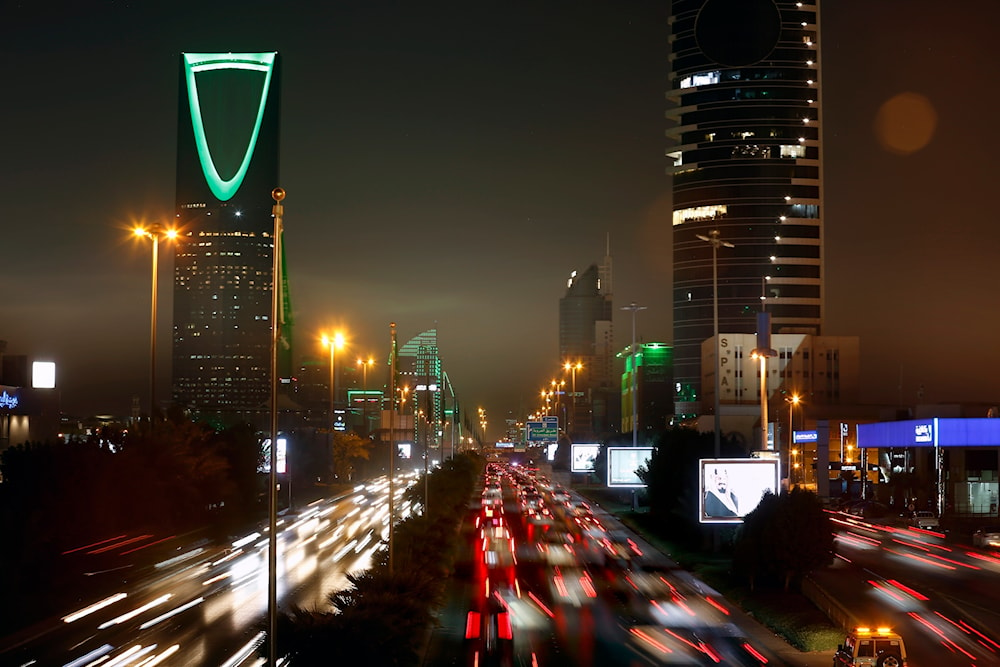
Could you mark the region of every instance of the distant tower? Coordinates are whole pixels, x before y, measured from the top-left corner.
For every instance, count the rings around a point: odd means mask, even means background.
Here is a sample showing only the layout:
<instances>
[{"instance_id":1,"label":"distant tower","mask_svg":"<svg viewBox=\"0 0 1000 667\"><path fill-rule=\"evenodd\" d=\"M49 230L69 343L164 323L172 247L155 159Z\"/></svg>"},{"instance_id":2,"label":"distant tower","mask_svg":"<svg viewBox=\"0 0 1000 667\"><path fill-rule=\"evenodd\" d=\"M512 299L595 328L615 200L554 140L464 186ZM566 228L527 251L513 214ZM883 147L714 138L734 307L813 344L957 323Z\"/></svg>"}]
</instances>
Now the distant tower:
<instances>
[{"instance_id":1,"label":"distant tower","mask_svg":"<svg viewBox=\"0 0 1000 667\"><path fill-rule=\"evenodd\" d=\"M421 450L429 450L438 449L441 445L439 434L444 421L444 387L442 365L438 345L437 329L429 329L412 338L398 350L398 360L397 371L411 390L411 409L417 414L423 413L423 419L414 418L414 437Z\"/></svg>"},{"instance_id":2,"label":"distant tower","mask_svg":"<svg viewBox=\"0 0 1000 667\"><path fill-rule=\"evenodd\" d=\"M617 429L618 425L609 420L617 419L617 387L612 378L614 355L613 351L612 304L611 296L603 291L598 266L593 264L581 274L573 271L568 282L566 294L559 302L559 351L562 362L582 362L583 368L576 376L576 390L579 395L574 416L570 421L580 437L592 437ZM605 266L611 266L608 257Z\"/></svg>"},{"instance_id":3,"label":"distant tower","mask_svg":"<svg viewBox=\"0 0 1000 667\"><path fill-rule=\"evenodd\" d=\"M673 0L670 22L670 85L667 118L673 123L666 133L674 143L668 155L673 159L673 284L675 413L682 417L706 412L710 406L701 405L701 342L713 336L712 245L697 238L718 229L721 239L736 246L718 250L718 300L720 333L753 333L764 287L775 333L821 333L823 317L823 230L818 2L771 0Z\"/></svg>"},{"instance_id":4,"label":"distant tower","mask_svg":"<svg viewBox=\"0 0 1000 667\"><path fill-rule=\"evenodd\" d=\"M173 337L173 395L176 402L192 410L197 416L225 423L245 421L261 425L269 412L272 264L274 247L271 191L279 185L279 60L276 52L257 53L184 53L180 62L176 196L176 222L183 235L175 247ZM279 373L289 375L291 357L286 345ZM288 313L287 284L282 280L283 312ZM292 340L286 321L282 338Z\"/></svg>"}]
</instances>

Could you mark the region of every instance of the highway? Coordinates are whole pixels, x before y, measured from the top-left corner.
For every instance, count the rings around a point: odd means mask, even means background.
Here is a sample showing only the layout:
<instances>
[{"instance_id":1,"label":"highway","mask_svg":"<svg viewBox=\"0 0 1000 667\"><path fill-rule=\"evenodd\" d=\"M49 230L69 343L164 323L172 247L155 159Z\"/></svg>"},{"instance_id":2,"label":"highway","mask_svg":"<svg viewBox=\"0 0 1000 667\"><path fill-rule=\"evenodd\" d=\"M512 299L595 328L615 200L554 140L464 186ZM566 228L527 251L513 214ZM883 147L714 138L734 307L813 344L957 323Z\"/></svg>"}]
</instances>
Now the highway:
<instances>
[{"instance_id":1,"label":"highway","mask_svg":"<svg viewBox=\"0 0 1000 667\"><path fill-rule=\"evenodd\" d=\"M1000 665L1000 560L997 553L950 541L945 533L874 522L841 513L832 513L832 517L838 530L835 548L837 555L835 565L811 575L824 589L835 592L838 603L847 608L860 625L893 627L906 641L910 667L921 667L975 665L981 667Z\"/></svg>"},{"instance_id":2,"label":"highway","mask_svg":"<svg viewBox=\"0 0 1000 667\"><path fill-rule=\"evenodd\" d=\"M90 665L222 665L229 667L264 664L258 656L267 614L267 558L268 538L264 529L240 537L225 547L197 545L177 549L172 557L129 575L118 586L55 619L0 642L0 665L65 665L71 667ZM278 542L278 606L294 603L305 608L328 608L327 595L346 586L346 574L368 568L371 556L388 534L388 481L380 478L361 485L345 495L316 502L280 518ZM401 495L417 479L412 475L399 480L395 487L397 522L410 512ZM101 547L130 549L128 538Z\"/></svg>"},{"instance_id":3,"label":"highway","mask_svg":"<svg viewBox=\"0 0 1000 667\"><path fill-rule=\"evenodd\" d=\"M723 597L682 570L598 508L587 504L579 496L546 480L530 477L511 469L502 469L487 477L482 499L472 504L463 533L467 536L466 560L455 579L438 628L430 635L424 665L628 666L635 665L773 665L786 663L743 627L747 617L732 610Z\"/></svg>"}]
</instances>

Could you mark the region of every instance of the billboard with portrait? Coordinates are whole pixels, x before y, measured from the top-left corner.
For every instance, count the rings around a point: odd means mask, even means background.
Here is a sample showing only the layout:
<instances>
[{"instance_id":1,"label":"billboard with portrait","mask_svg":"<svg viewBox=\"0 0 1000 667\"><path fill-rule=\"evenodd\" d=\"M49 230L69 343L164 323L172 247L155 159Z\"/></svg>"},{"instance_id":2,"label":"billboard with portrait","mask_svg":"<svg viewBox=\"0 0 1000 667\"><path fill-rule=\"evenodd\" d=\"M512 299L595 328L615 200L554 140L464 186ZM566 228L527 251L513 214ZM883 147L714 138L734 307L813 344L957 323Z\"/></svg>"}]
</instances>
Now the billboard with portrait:
<instances>
[{"instance_id":1,"label":"billboard with portrait","mask_svg":"<svg viewBox=\"0 0 1000 667\"><path fill-rule=\"evenodd\" d=\"M594 472L594 462L599 454L601 445L599 444L579 444L573 443L571 451L571 472Z\"/></svg>"},{"instance_id":2,"label":"billboard with portrait","mask_svg":"<svg viewBox=\"0 0 1000 667\"><path fill-rule=\"evenodd\" d=\"M755 509L766 492L778 494L780 469L778 459L701 459L699 463L700 490L699 497L699 522L704 523L742 523L742 518Z\"/></svg>"},{"instance_id":3,"label":"billboard with portrait","mask_svg":"<svg viewBox=\"0 0 1000 667\"><path fill-rule=\"evenodd\" d=\"M652 457L653 447L611 447L607 448L608 456L608 487L642 488L647 486L638 475L637 471L641 467L648 466L648 462Z\"/></svg>"}]
</instances>

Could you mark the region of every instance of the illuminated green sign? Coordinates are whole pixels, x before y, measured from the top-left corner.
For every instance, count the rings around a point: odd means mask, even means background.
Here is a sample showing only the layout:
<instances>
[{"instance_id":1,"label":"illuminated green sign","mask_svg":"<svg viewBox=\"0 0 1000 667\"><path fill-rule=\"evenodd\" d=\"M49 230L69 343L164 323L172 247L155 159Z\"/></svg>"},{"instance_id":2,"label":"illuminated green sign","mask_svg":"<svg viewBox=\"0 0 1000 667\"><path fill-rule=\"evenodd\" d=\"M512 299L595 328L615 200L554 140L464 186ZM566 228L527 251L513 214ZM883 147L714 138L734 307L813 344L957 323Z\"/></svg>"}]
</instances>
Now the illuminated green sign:
<instances>
[{"instance_id":1,"label":"illuminated green sign","mask_svg":"<svg viewBox=\"0 0 1000 667\"><path fill-rule=\"evenodd\" d=\"M183 54L188 95L194 135L200 163L207 183L212 193L221 201L227 201L233 197L242 183L248 169L261 126L276 56L275 51L265 53ZM265 77L261 92L253 129L241 161L236 173L228 180L221 178L208 143L199 97L196 77L197 73L212 70L250 70L264 73Z\"/></svg>"}]
</instances>

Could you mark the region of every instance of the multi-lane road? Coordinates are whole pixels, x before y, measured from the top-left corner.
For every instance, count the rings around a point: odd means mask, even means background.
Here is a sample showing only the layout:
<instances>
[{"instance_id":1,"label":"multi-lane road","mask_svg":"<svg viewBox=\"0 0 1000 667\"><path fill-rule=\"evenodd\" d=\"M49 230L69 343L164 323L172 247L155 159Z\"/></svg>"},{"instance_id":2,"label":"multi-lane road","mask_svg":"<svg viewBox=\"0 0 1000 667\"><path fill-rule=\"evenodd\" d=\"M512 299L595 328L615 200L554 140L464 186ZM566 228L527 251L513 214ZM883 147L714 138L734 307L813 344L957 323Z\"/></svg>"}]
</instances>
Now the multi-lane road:
<instances>
[{"instance_id":1,"label":"multi-lane road","mask_svg":"<svg viewBox=\"0 0 1000 667\"><path fill-rule=\"evenodd\" d=\"M225 547L189 546L150 567L129 574L122 584L62 616L0 641L0 665L65 665L75 667L98 664L108 667L127 665L240 665L261 664L258 650L266 623L268 580L266 530L243 535ZM327 595L346 586L346 574L369 567L372 552L380 547L388 532L388 481L372 480L339 497L320 501L283 516L279 522L277 590L279 605L295 604L307 608L328 608ZM411 510L402 499L403 491L416 480L410 475L395 486L397 521ZM125 537L117 544L94 545L93 549L118 548L123 551L134 547Z\"/></svg>"},{"instance_id":2,"label":"multi-lane road","mask_svg":"<svg viewBox=\"0 0 1000 667\"><path fill-rule=\"evenodd\" d=\"M466 527L468 539L465 567L460 567L439 626L431 636L424 663L428 665L551 665L597 666L663 664L692 665L714 664L741 665L784 664L778 656L741 626L746 617L735 613L719 594L681 570L611 518L576 495L544 479L504 467L487 476L482 499L470 511Z\"/></svg>"},{"instance_id":3,"label":"multi-lane road","mask_svg":"<svg viewBox=\"0 0 1000 667\"><path fill-rule=\"evenodd\" d=\"M463 526L466 547L448 591L447 602L426 642L424 665L626 666L659 664L824 666L831 664L831 653L801 654L767 632L717 593L664 557L598 507L544 478L510 468L491 468ZM0 665L90 665L258 665L267 603L267 534L262 531L245 534L222 548L194 543L147 567L123 573L120 584L43 624L0 640ZM909 667L1000 666L1000 557L994 552L956 543L941 533L870 522L835 512L836 564L812 575L836 606L861 625L890 626L905 638ZM338 497L319 501L282 517L279 528L279 604L328 609L328 594L347 585L346 574L366 568L388 533L388 482L376 479ZM397 521L411 512L401 497L412 477L396 487ZM135 543L124 538L91 548L131 550Z\"/></svg>"}]
</instances>

